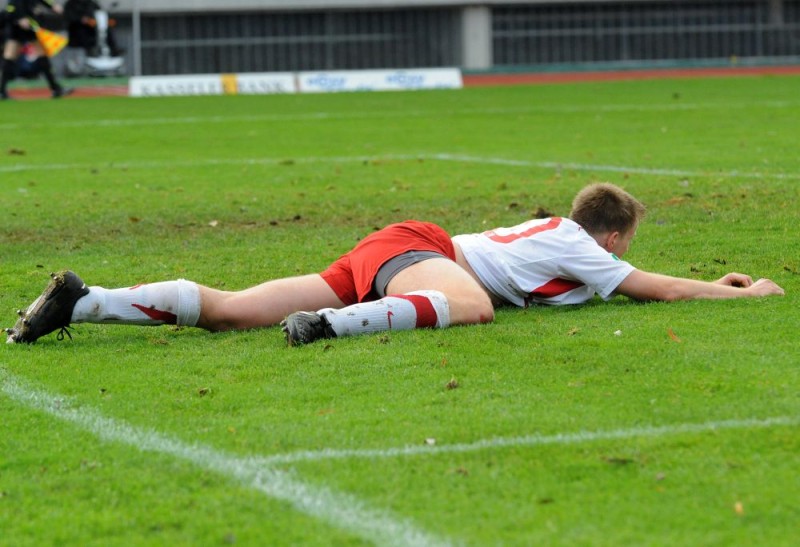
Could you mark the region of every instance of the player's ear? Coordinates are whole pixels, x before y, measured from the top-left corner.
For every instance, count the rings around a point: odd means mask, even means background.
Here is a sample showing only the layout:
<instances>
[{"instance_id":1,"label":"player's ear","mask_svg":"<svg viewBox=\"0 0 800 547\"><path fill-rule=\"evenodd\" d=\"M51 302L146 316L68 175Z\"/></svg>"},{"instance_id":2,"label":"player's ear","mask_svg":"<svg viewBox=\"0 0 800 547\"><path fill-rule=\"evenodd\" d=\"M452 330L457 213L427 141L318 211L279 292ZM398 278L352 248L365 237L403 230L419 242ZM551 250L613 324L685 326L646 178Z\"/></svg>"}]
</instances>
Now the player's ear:
<instances>
[{"instance_id":1,"label":"player's ear","mask_svg":"<svg viewBox=\"0 0 800 547\"><path fill-rule=\"evenodd\" d=\"M610 252L614 250L617 240L620 234L619 230L608 233L605 237L605 244L603 245L604 249Z\"/></svg>"}]
</instances>

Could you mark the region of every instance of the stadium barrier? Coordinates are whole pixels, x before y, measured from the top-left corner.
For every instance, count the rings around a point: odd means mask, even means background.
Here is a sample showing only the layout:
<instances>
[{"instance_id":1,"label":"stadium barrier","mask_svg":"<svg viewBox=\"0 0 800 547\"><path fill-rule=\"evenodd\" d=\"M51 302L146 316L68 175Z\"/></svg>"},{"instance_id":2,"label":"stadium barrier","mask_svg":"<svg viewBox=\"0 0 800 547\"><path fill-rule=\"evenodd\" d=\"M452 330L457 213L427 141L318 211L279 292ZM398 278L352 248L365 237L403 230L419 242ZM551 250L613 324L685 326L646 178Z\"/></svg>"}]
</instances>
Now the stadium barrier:
<instances>
[{"instance_id":1,"label":"stadium barrier","mask_svg":"<svg viewBox=\"0 0 800 547\"><path fill-rule=\"evenodd\" d=\"M129 82L129 95L133 97L195 95L277 94L296 93L321 93L355 91L381 91L435 89L455 89L463 87L462 71L457 68L437 68L433 69L327 71L267 73L216 74L132 77Z\"/></svg>"}]
</instances>

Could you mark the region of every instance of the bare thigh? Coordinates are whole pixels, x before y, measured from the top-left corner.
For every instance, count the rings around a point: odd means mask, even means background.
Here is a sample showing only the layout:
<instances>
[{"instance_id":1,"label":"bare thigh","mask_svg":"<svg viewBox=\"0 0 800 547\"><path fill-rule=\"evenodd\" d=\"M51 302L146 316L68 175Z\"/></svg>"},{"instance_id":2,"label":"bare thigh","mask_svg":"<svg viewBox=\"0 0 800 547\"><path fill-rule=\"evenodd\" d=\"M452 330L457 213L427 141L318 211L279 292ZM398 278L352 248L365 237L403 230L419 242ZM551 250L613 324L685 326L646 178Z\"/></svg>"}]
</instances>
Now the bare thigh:
<instances>
[{"instance_id":1,"label":"bare thigh","mask_svg":"<svg viewBox=\"0 0 800 547\"><path fill-rule=\"evenodd\" d=\"M16 60L19 56L21 48L21 44L14 40L7 40L4 46L3 55L4 59Z\"/></svg>"},{"instance_id":2,"label":"bare thigh","mask_svg":"<svg viewBox=\"0 0 800 547\"><path fill-rule=\"evenodd\" d=\"M325 307L340 308L345 305L319 274L314 274L269 281L241 291L223 291L201 286L201 313L197 326L214 331L267 327L277 324L289 314L298 311L315 311Z\"/></svg>"},{"instance_id":3,"label":"bare thigh","mask_svg":"<svg viewBox=\"0 0 800 547\"><path fill-rule=\"evenodd\" d=\"M457 263L447 258L434 258L417 263L399 272L387 285L387 295L400 294L423 290L434 290L442 292L447 298L450 309L451 324L473 324L493 321L494 311L490 298L480 285Z\"/></svg>"}]
</instances>

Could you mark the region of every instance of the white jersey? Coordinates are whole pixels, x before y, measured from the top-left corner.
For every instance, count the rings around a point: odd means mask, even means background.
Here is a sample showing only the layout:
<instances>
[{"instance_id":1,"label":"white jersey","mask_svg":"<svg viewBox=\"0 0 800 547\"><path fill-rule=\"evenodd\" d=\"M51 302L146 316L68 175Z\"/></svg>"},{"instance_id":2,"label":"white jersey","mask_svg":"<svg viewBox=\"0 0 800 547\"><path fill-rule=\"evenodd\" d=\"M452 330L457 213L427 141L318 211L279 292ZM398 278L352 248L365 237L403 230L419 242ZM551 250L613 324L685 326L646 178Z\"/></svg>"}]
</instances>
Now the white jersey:
<instances>
[{"instance_id":1,"label":"white jersey","mask_svg":"<svg viewBox=\"0 0 800 547\"><path fill-rule=\"evenodd\" d=\"M467 261L486 288L500 300L522 307L535 303L555 305L584 303L596 294L605 300L612 298L614 290L635 268L604 249L578 224L567 218L554 217L547 219L535 219L510 228L501 228L478 234L466 234L453 237L453 241L459 245Z\"/></svg>"}]
</instances>

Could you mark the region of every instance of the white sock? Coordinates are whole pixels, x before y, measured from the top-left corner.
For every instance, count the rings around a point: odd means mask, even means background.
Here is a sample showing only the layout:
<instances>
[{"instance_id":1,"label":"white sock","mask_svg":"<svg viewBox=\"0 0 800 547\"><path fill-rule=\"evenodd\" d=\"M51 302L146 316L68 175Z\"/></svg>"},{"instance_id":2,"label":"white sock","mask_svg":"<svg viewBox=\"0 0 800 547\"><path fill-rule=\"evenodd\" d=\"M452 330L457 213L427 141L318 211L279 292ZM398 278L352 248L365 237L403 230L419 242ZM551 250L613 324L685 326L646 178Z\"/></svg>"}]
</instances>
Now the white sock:
<instances>
[{"instance_id":1,"label":"white sock","mask_svg":"<svg viewBox=\"0 0 800 547\"><path fill-rule=\"evenodd\" d=\"M142 325L174 324L188 326L195 326L199 317L201 305L199 287L192 281L180 280L140 285L128 288L110 289L93 286L88 294L77 301L72 316L72 323L116 323Z\"/></svg>"},{"instance_id":2,"label":"white sock","mask_svg":"<svg viewBox=\"0 0 800 547\"><path fill-rule=\"evenodd\" d=\"M405 330L428 327L444 328L450 325L449 308L446 296L438 291L417 291L401 295L390 295L376 301L356 304L340 309L325 308L317 312L328 320L337 336L344 336L391 330Z\"/></svg>"}]
</instances>

